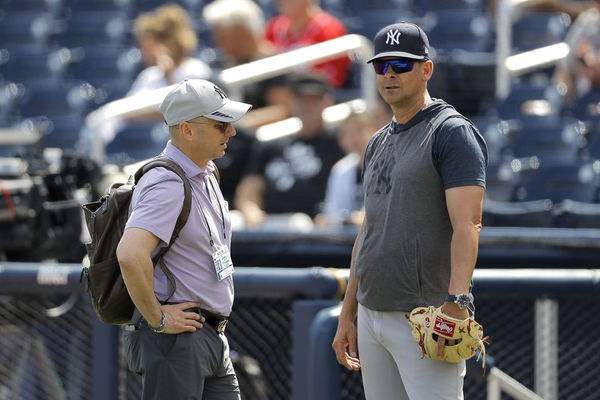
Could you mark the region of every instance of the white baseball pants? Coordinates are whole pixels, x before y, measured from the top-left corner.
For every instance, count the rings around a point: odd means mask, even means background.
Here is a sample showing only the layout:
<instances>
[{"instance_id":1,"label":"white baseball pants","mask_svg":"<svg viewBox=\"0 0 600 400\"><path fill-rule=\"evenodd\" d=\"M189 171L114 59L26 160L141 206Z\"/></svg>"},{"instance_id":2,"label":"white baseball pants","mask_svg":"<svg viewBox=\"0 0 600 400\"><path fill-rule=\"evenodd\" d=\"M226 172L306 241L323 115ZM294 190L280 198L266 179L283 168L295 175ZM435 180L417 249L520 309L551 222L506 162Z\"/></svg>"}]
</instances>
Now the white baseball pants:
<instances>
[{"instance_id":1,"label":"white baseball pants","mask_svg":"<svg viewBox=\"0 0 600 400\"><path fill-rule=\"evenodd\" d=\"M364 389L367 400L463 400L463 383L466 370L466 365L464 360L456 364L421 357L421 351L411 334L411 330L404 312L383 312L371 310L359 304L358 313L358 348Z\"/></svg>"}]
</instances>

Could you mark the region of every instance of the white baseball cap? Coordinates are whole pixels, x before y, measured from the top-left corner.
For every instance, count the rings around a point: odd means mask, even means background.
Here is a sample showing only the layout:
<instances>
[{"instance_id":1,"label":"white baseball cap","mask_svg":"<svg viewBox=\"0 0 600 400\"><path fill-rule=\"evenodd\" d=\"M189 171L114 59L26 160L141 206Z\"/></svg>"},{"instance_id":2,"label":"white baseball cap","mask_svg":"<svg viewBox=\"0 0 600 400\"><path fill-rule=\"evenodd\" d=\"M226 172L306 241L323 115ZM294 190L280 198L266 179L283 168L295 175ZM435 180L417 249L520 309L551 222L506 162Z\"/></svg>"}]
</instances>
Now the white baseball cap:
<instances>
[{"instance_id":1,"label":"white baseball cap","mask_svg":"<svg viewBox=\"0 0 600 400\"><path fill-rule=\"evenodd\" d=\"M227 96L224 91L211 82L199 79L189 79L181 82L170 92L167 95L159 107L160 112L163 114L165 121L168 126L173 126L186 121L202 116L219 121L230 122L235 122L245 115L252 107L252 105L231 100Z\"/></svg>"}]
</instances>

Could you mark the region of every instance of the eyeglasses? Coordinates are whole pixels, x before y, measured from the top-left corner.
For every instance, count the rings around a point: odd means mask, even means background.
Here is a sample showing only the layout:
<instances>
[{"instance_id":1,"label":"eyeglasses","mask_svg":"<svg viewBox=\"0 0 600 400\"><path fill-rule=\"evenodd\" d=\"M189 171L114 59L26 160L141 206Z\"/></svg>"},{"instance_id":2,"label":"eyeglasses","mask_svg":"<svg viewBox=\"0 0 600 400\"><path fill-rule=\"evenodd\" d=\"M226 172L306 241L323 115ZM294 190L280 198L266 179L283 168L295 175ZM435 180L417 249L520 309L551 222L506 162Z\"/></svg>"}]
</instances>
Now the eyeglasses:
<instances>
[{"instance_id":1,"label":"eyeglasses","mask_svg":"<svg viewBox=\"0 0 600 400\"><path fill-rule=\"evenodd\" d=\"M185 122L197 124L214 125L221 133L225 133L228 129L230 124L229 122L219 121L209 122L191 121L187 121Z\"/></svg>"},{"instance_id":2,"label":"eyeglasses","mask_svg":"<svg viewBox=\"0 0 600 400\"><path fill-rule=\"evenodd\" d=\"M407 72L412 71L414 64L412 61L400 60L387 60L383 61L374 61L373 66L376 73L380 75L385 75L387 71L389 66L391 66L393 71L398 74Z\"/></svg>"}]
</instances>

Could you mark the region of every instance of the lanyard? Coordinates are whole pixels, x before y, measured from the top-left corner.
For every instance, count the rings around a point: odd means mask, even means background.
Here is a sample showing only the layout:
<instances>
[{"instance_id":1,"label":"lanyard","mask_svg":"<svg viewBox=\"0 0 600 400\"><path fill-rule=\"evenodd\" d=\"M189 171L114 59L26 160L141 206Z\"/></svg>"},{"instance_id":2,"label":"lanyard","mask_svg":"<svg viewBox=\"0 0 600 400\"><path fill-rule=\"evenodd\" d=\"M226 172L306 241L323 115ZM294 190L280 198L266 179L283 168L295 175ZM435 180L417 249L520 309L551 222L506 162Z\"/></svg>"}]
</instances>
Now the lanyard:
<instances>
[{"instance_id":1,"label":"lanyard","mask_svg":"<svg viewBox=\"0 0 600 400\"><path fill-rule=\"evenodd\" d=\"M208 220L205 212L201 205L201 203L197 197L194 191L192 190L193 195L196 199L196 204L204 219L208 230L209 236L209 243L211 247L214 247L214 241L212 235L212 231ZM224 217L223 208L221 204L217 193L213 183L208 176L208 179L215 195L218 204L222 219L223 233L223 237L226 241L226 236L225 221ZM207 184L205 179L204 183L207 193L209 202L212 203L210 191Z\"/></svg>"}]
</instances>

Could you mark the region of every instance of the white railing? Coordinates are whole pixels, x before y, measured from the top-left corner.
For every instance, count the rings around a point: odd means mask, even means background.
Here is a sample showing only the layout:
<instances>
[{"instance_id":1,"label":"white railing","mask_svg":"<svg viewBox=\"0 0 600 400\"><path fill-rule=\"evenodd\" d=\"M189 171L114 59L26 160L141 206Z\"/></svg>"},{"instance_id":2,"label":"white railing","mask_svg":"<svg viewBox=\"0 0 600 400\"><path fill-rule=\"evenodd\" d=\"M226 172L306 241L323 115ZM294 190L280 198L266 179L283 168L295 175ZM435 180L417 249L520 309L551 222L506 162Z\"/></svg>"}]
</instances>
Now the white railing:
<instances>
[{"instance_id":1,"label":"white railing","mask_svg":"<svg viewBox=\"0 0 600 400\"><path fill-rule=\"evenodd\" d=\"M372 46L371 41L360 35L351 34L339 38L298 49L227 69L220 73L219 79L234 89L242 85L298 70L303 67L335 58L343 54L352 53L359 60L365 61L372 56ZM104 105L87 116L85 129L89 147L87 151L90 157L103 164L105 157L105 145L99 131L107 120L133 117L150 112L155 111L166 95L175 85L166 87L113 101ZM371 69L365 62L361 62L361 95L367 105L373 104L377 95L374 78Z\"/></svg>"},{"instance_id":2,"label":"white railing","mask_svg":"<svg viewBox=\"0 0 600 400\"><path fill-rule=\"evenodd\" d=\"M544 399L496 367L493 367L490 371L487 380L487 400L501 400L501 393L504 392L508 394L517 400L544 400Z\"/></svg>"},{"instance_id":3,"label":"white railing","mask_svg":"<svg viewBox=\"0 0 600 400\"><path fill-rule=\"evenodd\" d=\"M496 21L496 98L500 99L504 99L509 93L512 76L519 75L537 69L546 67L554 64L561 59L567 56L569 52L569 46L565 43L560 43L526 52L516 55L511 55L512 43L512 27L514 20L519 18L524 6L542 2L542 0L499 0L497 4Z\"/></svg>"}]
</instances>

